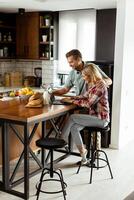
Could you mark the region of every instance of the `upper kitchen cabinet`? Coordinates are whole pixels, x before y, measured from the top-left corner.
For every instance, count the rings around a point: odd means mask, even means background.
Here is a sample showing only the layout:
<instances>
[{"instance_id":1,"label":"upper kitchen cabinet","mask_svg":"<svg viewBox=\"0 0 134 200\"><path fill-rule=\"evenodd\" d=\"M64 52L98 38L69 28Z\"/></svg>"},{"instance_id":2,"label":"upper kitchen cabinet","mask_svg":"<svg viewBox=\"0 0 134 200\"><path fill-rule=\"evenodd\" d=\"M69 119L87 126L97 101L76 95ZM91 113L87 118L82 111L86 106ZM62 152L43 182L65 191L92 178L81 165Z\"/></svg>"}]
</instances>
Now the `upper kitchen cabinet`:
<instances>
[{"instance_id":1,"label":"upper kitchen cabinet","mask_svg":"<svg viewBox=\"0 0 134 200\"><path fill-rule=\"evenodd\" d=\"M37 12L32 12L30 13L24 13L23 15L17 14L16 19L16 54L17 58L34 59L39 59L39 13Z\"/></svg>"},{"instance_id":2,"label":"upper kitchen cabinet","mask_svg":"<svg viewBox=\"0 0 134 200\"><path fill-rule=\"evenodd\" d=\"M114 61L114 57L115 39L116 21L116 9L104 9L102 10L98 10L97 13L97 18L96 37L96 60L99 61Z\"/></svg>"},{"instance_id":3,"label":"upper kitchen cabinet","mask_svg":"<svg viewBox=\"0 0 134 200\"><path fill-rule=\"evenodd\" d=\"M58 29L58 13L56 12L41 12L40 14L40 18L39 37L39 58L45 60L52 60L57 58L57 51Z\"/></svg>"},{"instance_id":4,"label":"upper kitchen cabinet","mask_svg":"<svg viewBox=\"0 0 134 200\"><path fill-rule=\"evenodd\" d=\"M0 13L0 58L14 58L16 54L16 18L15 14L10 14Z\"/></svg>"},{"instance_id":5,"label":"upper kitchen cabinet","mask_svg":"<svg viewBox=\"0 0 134 200\"><path fill-rule=\"evenodd\" d=\"M17 14L16 21L16 54L17 58L33 59L52 60L57 58L57 40L58 34L57 29L58 31L58 13L56 12L33 12L29 13L25 13L22 15Z\"/></svg>"}]
</instances>

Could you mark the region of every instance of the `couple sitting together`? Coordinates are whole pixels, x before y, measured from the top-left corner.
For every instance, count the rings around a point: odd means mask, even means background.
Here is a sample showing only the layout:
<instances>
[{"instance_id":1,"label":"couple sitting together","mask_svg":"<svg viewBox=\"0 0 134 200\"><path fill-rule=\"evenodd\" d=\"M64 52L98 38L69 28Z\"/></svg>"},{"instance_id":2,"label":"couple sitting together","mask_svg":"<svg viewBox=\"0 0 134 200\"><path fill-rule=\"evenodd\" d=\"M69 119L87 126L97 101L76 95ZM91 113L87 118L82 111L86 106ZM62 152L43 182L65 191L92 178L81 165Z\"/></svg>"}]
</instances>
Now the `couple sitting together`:
<instances>
[{"instance_id":1,"label":"couple sitting together","mask_svg":"<svg viewBox=\"0 0 134 200\"><path fill-rule=\"evenodd\" d=\"M71 87L76 86L76 97L72 97L72 103L81 107L87 108L89 113L85 114L80 113L78 114L73 114L68 118L62 131L62 133L61 137L67 142L68 142L68 137L70 133L76 146L78 149L82 158L81 162L84 164L87 162L86 154L87 156L87 151L83 143L81 136L80 131L86 127L98 127L103 128L108 125L109 121L109 112L108 93L107 88L112 82L110 78L103 72L101 70L98 66L92 63L83 63L81 54L78 49L74 49L72 50L66 54L67 60L72 70L69 75L65 85L62 89L58 90L54 90L53 93L55 95L59 94L61 95L67 93L70 89Z\"/></svg>"}]
</instances>

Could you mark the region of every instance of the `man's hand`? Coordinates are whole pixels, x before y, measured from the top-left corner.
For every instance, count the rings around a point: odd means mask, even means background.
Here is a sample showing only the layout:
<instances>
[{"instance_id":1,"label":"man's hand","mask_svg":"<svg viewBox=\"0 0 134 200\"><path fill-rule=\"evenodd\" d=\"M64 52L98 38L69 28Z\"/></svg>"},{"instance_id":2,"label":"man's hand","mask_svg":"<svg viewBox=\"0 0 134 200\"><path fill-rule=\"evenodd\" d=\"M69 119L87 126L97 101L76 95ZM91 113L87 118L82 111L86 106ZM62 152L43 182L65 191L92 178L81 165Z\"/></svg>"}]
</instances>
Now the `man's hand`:
<instances>
[{"instance_id":1,"label":"man's hand","mask_svg":"<svg viewBox=\"0 0 134 200\"><path fill-rule=\"evenodd\" d=\"M56 96L65 94L68 92L69 92L70 88L65 88L65 87L60 89L54 90L52 92L53 95L58 95Z\"/></svg>"}]
</instances>

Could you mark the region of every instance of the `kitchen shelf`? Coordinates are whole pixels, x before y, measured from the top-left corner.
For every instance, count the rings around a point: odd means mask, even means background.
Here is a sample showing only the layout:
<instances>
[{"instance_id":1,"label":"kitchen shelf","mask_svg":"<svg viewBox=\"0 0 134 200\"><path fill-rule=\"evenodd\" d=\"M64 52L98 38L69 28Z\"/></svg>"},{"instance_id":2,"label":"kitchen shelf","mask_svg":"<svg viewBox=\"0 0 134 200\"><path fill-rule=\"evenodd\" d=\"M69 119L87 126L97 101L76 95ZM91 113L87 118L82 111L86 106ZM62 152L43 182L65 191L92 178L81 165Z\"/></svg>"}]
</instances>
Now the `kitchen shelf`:
<instances>
[{"instance_id":1,"label":"kitchen shelf","mask_svg":"<svg viewBox=\"0 0 134 200\"><path fill-rule=\"evenodd\" d=\"M15 58L16 54L16 15L14 14L0 13L0 59L6 59Z\"/></svg>"},{"instance_id":2,"label":"kitchen shelf","mask_svg":"<svg viewBox=\"0 0 134 200\"><path fill-rule=\"evenodd\" d=\"M0 44L8 44L6 45L10 44L8 45L12 44L16 44L16 42L12 42L11 40L11 42L5 41L0 41Z\"/></svg>"},{"instance_id":3,"label":"kitchen shelf","mask_svg":"<svg viewBox=\"0 0 134 200\"><path fill-rule=\"evenodd\" d=\"M53 26L40 26L41 29L46 29L50 28L53 29L55 27Z\"/></svg>"},{"instance_id":4,"label":"kitchen shelf","mask_svg":"<svg viewBox=\"0 0 134 200\"><path fill-rule=\"evenodd\" d=\"M14 29L15 31L16 27L14 26L10 26L4 25L0 25L1 30L2 28L5 29Z\"/></svg>"},{"instance_id":5,"label":"kitchen shelf","mask_svg":"<svg viewBox=\"0 0 134 200\"><path fill-rule=\"evenodd\" d=\"M40 43L39 49L39 53L40 59L49 60L53 60L54 58L55 48L56 50L55 45L55 33L57 29L56 29L57 27L55 25L55 13L53 12L41 12L40 15L40 23L39 40L39 45ZM43 41L43 36L46 36L46 41ZM46 21L47 20L49 21Z\"/></svg>"},{"instance_id":6,"label":"kitchen shelf","mask_svg":"<svg viewBox=\"0 0 134 200\"><path fill-rule=\"evenodd\" d=\"M41 60L49 60L49 58L44 57L40 57Z\"/></svg>"},{"instance_id":7,"label":"kitchen shelf","mask_svg":"<svg viewBox=\"0 0 134 200\"><path fill-rule=\"evenodd\" d=\"M44 45L45 44L49 44L51 42L47 41L49 42L40 42L40 44Z\"/></svg>"}]
</instances>

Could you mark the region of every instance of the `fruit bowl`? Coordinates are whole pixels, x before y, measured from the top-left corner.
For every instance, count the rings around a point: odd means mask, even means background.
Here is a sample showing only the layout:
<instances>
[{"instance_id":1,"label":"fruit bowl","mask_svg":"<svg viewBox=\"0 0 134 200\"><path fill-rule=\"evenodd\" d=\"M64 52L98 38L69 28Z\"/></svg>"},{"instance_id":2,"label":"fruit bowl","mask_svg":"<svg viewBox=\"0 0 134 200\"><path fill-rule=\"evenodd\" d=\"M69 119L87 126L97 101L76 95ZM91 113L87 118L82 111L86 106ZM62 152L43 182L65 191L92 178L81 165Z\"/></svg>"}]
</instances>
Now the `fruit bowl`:
<instances>
[{"instance_id":1,"label":"fruit bowl","mask_svg":"<svg viewBox=\"0 0 134 200\"><path fill-rule=\"evenodd\" d=\"M30 97L31 96L33 95L19 95L20 99L23 100L28 100Z\"/></svg>"}]
</instances>

